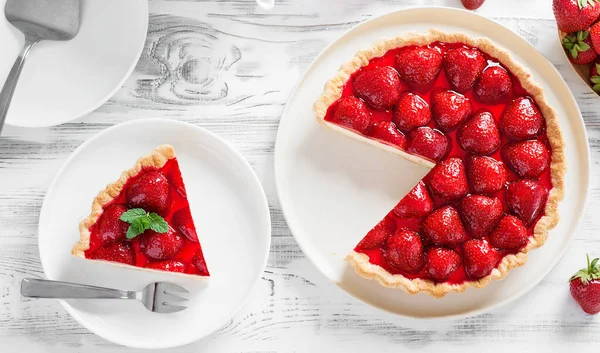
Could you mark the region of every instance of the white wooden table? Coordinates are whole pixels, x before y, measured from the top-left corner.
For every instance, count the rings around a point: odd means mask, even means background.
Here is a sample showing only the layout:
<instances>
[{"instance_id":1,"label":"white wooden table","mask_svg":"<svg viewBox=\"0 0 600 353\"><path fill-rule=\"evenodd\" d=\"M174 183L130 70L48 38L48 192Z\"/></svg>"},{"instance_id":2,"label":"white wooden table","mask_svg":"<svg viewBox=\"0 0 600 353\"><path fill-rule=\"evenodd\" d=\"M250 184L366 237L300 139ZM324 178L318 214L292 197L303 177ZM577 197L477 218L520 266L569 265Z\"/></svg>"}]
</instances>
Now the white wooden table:
<instances>
[{"instance_id":1,"label":"white wooden table","mask_svg":"<svg viewBox=\"0 0 600 353\"><path fill-rule=\"evenodd\" d=\"M86 139L110 126L124 121L146 117L163 117L186 121L205 127L231 142L248 160L260 177L268 196L273 221L271 254L267 268L258 287L243 310L212 337L172 352L330 352L388 351L501 352L509 348L516 352L593 352L600 346L600 317L585 316L569 296L567 278L583 265L586 252L600 256L600 222L594 222L594 214L600 210L598 181L593 180L590 200L585 217L573 242L561 262L539 286L521 299L495 312L463 320L429 324L403 321L373 309L348 296L322 276L299 249L284 220L275 191L273 176L273 150L278 123L291 90L312 59L329 43L355 24L381 13L410 6L439 5L460 7L460 0L281 0L270 14L258 9L252 0L225 0L167 1L150 1L150 25L145 49L135 71L120 91L105 105L85 118L57 127L42 129L5 128L0 144L0 352L118 352L127 350L102 340L81 326L54 300L22 300L18 286L23 277L43 277L38 255L37 236L38 215L45 192L54 175L70 153ZM488 0L479 12L518 32L546 56L559 70L576 96L586 122L592 150L593 174L600 172L600 100L581 83L568 64L557 41L550 0Z\"/></svg>"}]
</instances>

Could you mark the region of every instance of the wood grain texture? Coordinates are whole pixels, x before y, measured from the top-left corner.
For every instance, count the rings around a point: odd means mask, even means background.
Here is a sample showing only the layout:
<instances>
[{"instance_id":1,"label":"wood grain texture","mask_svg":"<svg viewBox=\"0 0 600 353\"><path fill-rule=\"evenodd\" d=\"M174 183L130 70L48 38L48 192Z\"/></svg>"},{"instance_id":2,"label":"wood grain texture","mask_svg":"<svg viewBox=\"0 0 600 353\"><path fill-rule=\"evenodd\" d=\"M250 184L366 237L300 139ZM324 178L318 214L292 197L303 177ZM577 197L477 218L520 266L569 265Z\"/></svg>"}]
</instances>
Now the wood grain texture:
<instances>
[{"instance_id":1,"label":"wood grain texture","mask_svg":"<svg viewBox=\"0 0 600 353\"><path fill-rule=\"evenodd\" d=\"M574 241L562 261L538 287L517 302L495 312L463 320L432 323L403 321L366 306L345 294L321 275L302 253L287 227L276 196L273 178L273 152L278 123L287 99L296 82L315 56L329 43L359 22L385 12L410 6L438 5L460 7L460 0L279 0L273 12L264 12L251 0L226 0L168 1L150 1L151 18L146 46L134 73L115 96L95 112L80 120L52 128L36 129L5 128L0 146L0 352L112 352L131 351L102 340L82 327L53 300L28 300L20 298L19 283L23 277L43 277L37 246L38 215L45 192L55 173L72 151L89 137L119 122L146 117L165 117L189 122L205 127L231 142L252 165L264 185L271 208L273 238L268 266L257 289L244 309L212 337L171 352L288 352L431 351L460 352L469 351L502 352L509 348L521 352L597 351L600 344L600 320L584 315L570 298L566 280L581 264L583 256L588 251L600 253L600 223L594 221L595 212L600 209L600 184L594 178L587 212ZM557 67L576 96L587 126L591 147L594 176L600 172L600 99L588 91L571 69L556 41L556 31L549 0L488 0L479 12L514 30L528 40Z\"/></svg>"}]
</instances>

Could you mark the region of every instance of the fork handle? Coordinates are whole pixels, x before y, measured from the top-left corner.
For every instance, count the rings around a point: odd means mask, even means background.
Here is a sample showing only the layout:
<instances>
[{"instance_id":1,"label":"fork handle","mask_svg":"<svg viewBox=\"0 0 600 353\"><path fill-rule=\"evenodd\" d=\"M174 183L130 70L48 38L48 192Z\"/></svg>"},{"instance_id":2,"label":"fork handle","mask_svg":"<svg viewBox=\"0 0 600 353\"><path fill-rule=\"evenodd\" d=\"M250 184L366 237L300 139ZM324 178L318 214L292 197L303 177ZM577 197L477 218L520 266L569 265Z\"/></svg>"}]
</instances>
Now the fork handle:
<instances>
[{"instance_id":1,"label":"fork handle","mask_svg":"<svg viewBox=\"0 0 600 353\"><path fill-rule=\"evenodd\" d=\"M136 299L136 292L130 291L124 291L101 287L65 282L39 279L25 278L21 284L21 295L25 297L36 298L78 299Z\"/></svg>"},{"instance_id":2,"label":"fork handle","mask_svg":"<svg viewBox=\"0 0 600 353\"><path fill-rule=\"evenodd\" d=\"M1 133L9 108L10 104L26 59L32 47L41 40L34 36L25 35L25 44L20 54L15 61L7 77L4 85L0 93L0 133Z\"/></svg>"}]
</instances>

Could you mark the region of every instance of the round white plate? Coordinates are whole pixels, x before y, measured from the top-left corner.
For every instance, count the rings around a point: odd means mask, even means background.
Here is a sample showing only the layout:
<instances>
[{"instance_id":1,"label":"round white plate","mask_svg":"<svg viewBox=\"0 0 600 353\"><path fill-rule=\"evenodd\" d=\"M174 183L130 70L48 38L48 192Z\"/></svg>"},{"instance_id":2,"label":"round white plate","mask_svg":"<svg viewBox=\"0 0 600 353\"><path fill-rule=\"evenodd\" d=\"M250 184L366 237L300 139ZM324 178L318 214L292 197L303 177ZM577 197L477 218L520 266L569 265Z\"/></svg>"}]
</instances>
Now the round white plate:
<instances>
[{"instance_id":1,"label":"round white plate","mask_svg":"<svg viewBox=\"0 0 600 353\"><path fill-rule=\"evenodd\" d=\"M148 0L82 0L80 30L75 38L67 42L44 41L36 45L30 53L22 73L8 112L6 124L23 127L41 127L57 125L85 116L106 102L123 84L135 67L144 46L148 25ZM10 70L24 43L23 35L5 20L5 16L0 16L0 39L3 49L0 55L0 85L3 85ZM4 9L5 0L0 0L0 9Z\"/></svg>"},{"instance_id":2,"label":"round white plate","mask_svg":"<svg viewBox=\"0 0 600 353\"><path fill-rule=\"evenodd\" d=\"M482 313L514 300L527 292L540 282L557 263L566 249L583 214L589 182L590 165L588 141L582 118L571 92L553 65L521 37L497 23L468 11L445 8L413 8L390 13L367 21L353 28L324 50L308 69L290 98L280 124L275 151L275 175L280 202L289 226L304 252L325 275L353 296L374 306L402 316L417 318L463 317ZM545 246L530 253L528 262L524 267L513 270L505 280L494 282L483 289L470 289L463 294L452 293L441 299L435 299L425 294L410 295L401 290L387 289L372 281L360 278L342 259L366 233L365 228L354 232L336 232L335 227L344 227L346 223L364 216L347 208L353 215L344 217L331 200L340 199L339 208L350 202L369 215L370 200L355 199L350 201L354 195L364 197L365 193L346 187L353 195L334 194L340 190L339 184L351 184L348 179L365 181L355 174L348 178L348 173L354 173L345 161L359 157L364 162L363 153L353 151L349 156L347 149L358 143L328 131L318 123L312 112L313 102L321 95L325 82L335 75L340 65L350 60L356 51L370 47L375 41L413 31L424 32L432 28L453 32L460 31L475 36L487 37L513 54L516 60L531 70L534 78L545 90L547 99L559 113L561 127L567 144L566 153L568 164L566 198L560 205L561 222L551 233ZM371 165L367 165L361 172L377 175L387 171L385 166L379 166L379 171L370 171ZM406 189L414 186L414 175ZM337 143L345 144L345 148L338 148ZM341 166L348 169L342 171L336 170ZM387 212L377 215L380 220Z\"/></svg>"},{"instance_id":3,"label":"round white plate","mask_svg":"<svg viewBox=\"0 0 600 353\"><path fill-rule=\"evenodd\" d=\"M61 302L70 314L89 330L112 342L136 348L163 348L184 345L207 336L224 325L233 316L259 279L266 265L270 244L270 216L267 201L259 180L248 163L224 140L202 128L187 123L157 119L144 119L117 125L102 132L84 143L70 156L53 181L45 197L39 220L39 247L42 266L48 279L60 280L125 289L139 290L152 281L168 281L182 285L191 292L189 309L173 314L160 314L148 312L140 302L107 300L70 300ZM71 247L79 238L78 223L90 213L92 200L99 190L119 177L122 171L132 167L138 157L148 154L157 146L166 143L174 146L187 190L193 216L211 275L208 280L141 271L76 258L70 254Z\"/></svg>"}]
</instances>

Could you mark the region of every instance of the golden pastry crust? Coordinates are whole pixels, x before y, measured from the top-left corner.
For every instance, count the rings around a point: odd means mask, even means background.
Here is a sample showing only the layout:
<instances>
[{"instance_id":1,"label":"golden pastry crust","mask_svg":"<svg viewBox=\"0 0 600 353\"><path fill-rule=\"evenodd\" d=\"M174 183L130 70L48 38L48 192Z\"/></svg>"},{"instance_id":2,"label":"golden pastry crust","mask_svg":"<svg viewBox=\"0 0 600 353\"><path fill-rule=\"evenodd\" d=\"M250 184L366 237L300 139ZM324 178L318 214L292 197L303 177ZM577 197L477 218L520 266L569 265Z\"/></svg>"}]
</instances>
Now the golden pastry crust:
<instances>
[{"instance_id":1,"label":"golden pastry crust","mask_svg":"<svg viewBox=\"0 0 600 353\"><path fill-rule=\"evenodd\" d=\"M89 249L91 232L90 227L95 224L103 212L103 206L109 203L119 195L127 181L132 177L136 176L142 169L146 167L162 168L168 160L175 157L175 153L173 147L169 145L160 145L152 151L149 155L139 158L133 167L123 172L118 180L106 186L104 190L100 191L93 201L92 206L92 210L89 216L80 222L79 226L80 236L79 242L74 245L71 252L74 256L85 258L84 252Z\"/></svg>"},{"instance_id":2,"label":"golden pastry crust","mask_svg":"<svg viewBox=\"0 0 600 353\"><path fill-rule=\"evenodd\" d=\"M514 75L519 79L523 88L533 97L546 121L547 135L552 151L552 159L550 170L553 187L549 193L544 215L540 218L535 227L533 236L529 238L529 244L518 253L505 256L491 274L479 280L467 281L461 284L436 283L432 281L419 279L411 280L399 274L393 275L381 267L370 263L367 255L353 251L345 258L358 274L364 277L378 281L381 285L391 288L401 288L413 294L423 291L435 297L442 297L450 292L462 292L471 287L481 288L487 285L493 280L499 280L505 277L511 269L524 265L527 260L528 251L542 246L546 241L549 230L555 227L559 220L558 203L564 198L564 178L566 171L565 146L556 111L547 102L542 87L535 83L530 72L514 60L509 52L496 46L488 38L475 38L462 33L448 33L433 29L424 34L413 33L377 42L372 48L358 52L351 61L342 66L336 76L325 85L324 92L314 105L313 110L319 122L331 129L342 132L347 136L378 146L395 150L397 154L410 156L409 160L420 159L416 157L325 121L325 116L329 107L341 97L344 85L355 71L368 64L371 59L382 56L391 49L412 45L426 45L438 41L448 43L461 43L477 48L495 58Z\"/></svg>"}]
</instances>

